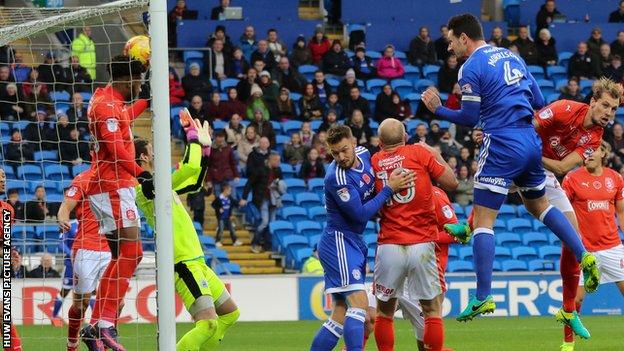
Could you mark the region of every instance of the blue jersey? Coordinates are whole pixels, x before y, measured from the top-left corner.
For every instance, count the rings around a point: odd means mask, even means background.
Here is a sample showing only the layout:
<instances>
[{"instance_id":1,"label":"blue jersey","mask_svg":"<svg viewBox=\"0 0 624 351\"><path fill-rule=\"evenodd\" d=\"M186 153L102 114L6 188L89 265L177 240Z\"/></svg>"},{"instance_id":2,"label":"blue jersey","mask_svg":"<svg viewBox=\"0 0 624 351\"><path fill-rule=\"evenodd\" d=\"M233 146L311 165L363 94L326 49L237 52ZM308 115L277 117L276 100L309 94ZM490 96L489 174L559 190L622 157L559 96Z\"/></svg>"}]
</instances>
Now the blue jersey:
<instances>
[{"instance_id":1,"label":"blue jersey","mask_svg":"<svg viewBox=\"0 0 624 351\"><path fill-rule=\"evenodd\" d=\"M77 220L70 221L71 226L69 230L65 233L60 233L60 240L59 245L61 250L64 254L64 258L67 260L71 260L71 254L73 243L75 239L77 233L78 227L78 222Z\"/></svg>"},{"instance_id":2,"label":"blue jersey","mask_svg":"<svg viewBox=\"0 0 624 351\"><path fill-rule=\"evenodd\" d=\"M543 104L543 98L535 80L528 70L523 60L508 49L484 45L473 52L460 69L458 75L458 81L461 88L462 101L480 102L479 125L487 133L495 130L506 129L513 127L531 126L534 108L541 108Z\"/></svg>"}]
</instances>

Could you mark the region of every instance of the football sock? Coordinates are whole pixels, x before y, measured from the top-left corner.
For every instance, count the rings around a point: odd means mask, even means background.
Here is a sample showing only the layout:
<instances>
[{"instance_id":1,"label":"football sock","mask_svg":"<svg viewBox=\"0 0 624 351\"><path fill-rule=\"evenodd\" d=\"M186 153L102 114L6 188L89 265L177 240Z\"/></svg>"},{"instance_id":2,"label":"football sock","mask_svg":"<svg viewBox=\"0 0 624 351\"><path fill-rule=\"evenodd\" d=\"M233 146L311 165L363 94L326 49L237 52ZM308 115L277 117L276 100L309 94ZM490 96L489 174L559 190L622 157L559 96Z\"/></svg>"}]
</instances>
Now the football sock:
<instances>
[{"instance_id":1,"label":"football sock","mask_svg":"<svg viewBox=\"0 0 624 351\"><path fill-rule=\"evenodd\" d=\"M211 320L200 320L195 323L195 327L185 334L178 342L176 346L176 351L199 351L203 344L217 333L218 323L216 319Z\"/></svg>"},{"instance_id":2,"label":"football sock","mask_svg":"<svg viewBox=\"0 0 624 351\"><path fill-rule=\"evenodd\" d=\"M377 315L375 319L374 332L376 344L379 351L394 351L394 331L393 318Z\"/></svg>"},{"instance_id":3,"label":"football sock","mask_svg":"<svg viewBox=\"0 0 624 351\"><path fill-rule=\"evenodd\" d=\"M110 284L112 279L111 272L117 269L115 267L117 264L117 259L112 259L103 273L98 286L95 298L95 301L92 307L92 312L90 322L91 325L93 325L99 321L103 304L106 299L106 293Z\"/></svg>"},{"instance_id":4,"label":"football sock","mask_svg":"<svg viewBox=\"0 0 624 351\"><path fill-rule=\"evenodd\" d=\"M577 262L580 262L583 254L586 251L579 236L572 225L562 212L551 205L540 215L539 220L543 222L575 255Z\"/></svg>"},{"instance_id":5,"label":"football sock","mask_svg":"<svg viewBox=\"0 0 624 351\"><path fill-rule=\"evenodd\" d=\"M310 347L310 351L329 351L333 350L337 343L340 338L343 334L343 326L340 324L330 319L325 321L315 336Z\"/></svg>"},{"instance_id":6,"label":"football sock","mask_svg":"<svg viewBox=\"0 0 624 351\"><path fill-rule=\"evenodd\" d=\"M217 322L217 331L201 345L200 351L208 351L215 350L219 348L220 344L224 337L226 332L231 326L235 324L238 319L240 315L240 310L238 309L234 311L224 315L218 317Z\"/></svg>"},{"instance_id":7,"label":"football sock","mask_svg":"<svg viewBox=\"0 0 624 351\"><path fill-rule=\"evenodd\" d=\"M75 344L78 340L79 333L83 318L83 315L81 310L77 308L72 305L68 312L68 343Z\"/></svg>"},{"instance_id":8,"label":"football sock","mask_svg":"<svg viewBox=\"0 0 624 351\"><path fill-rule=\"evenodd\" d=\"M91 296L89 302L89 306L93 311L94 307L96 300L95 296Z\"/></svg>"},{"instance_id":9,"label":"football sock","mask_svg":"<svg viewBox=\"0 0 624 351\"><path fill-rule=\"evenodd\" d=\"M487 296L491 294L491 288L493 268L493 263L495 256L495 246L494 233L492 229L484 228L477 228L474 230L473 241L473 248L474 266L477 278L477 286L476 297L479 301L483 301Z\"/></svg>"},{"instance_id":10,"label":"football sock","mask_svg":"<svg viewBox=\"0 0 624 351\"><path fill-rule=\"evenodd\" d=\"M580 268L572 251L564 245L562 248L562 254L560 260L560 269L563 287L563 309L567 312L572 312L576 309L575 300L580 277Z\"/></svg>"},{"instance_id":11,"label":"football sock","mask_svg":"<svg viewBox=\"0 0 624 351\"><path fill-rule=\"evenodd\" d=\"M426 350L435 351L441 351L443 347L444 343L444 331L443 322L440 317L425 317L425 325L423 338L423 342Z\"/></svg>"},{"instance_id":12,"label":"football sock","mask_svg":"<svg viewBox=\"0 0 624 351\"><path fill-rule=\"evenodd\" d=\"M574 342L575 335L573 331L569 326L565 325L564 328L564 342L569 342L567 343ZM581 309L581 304L575 304L575 309L580 315Z\"/></svg>"},{"instance_id":13,"label":"football sock","mask_svg":"<svg viewBox=\"0 0 624 351\"><path fill-rule=\"evenodd\" d=\"M59 293L55 299L52 316L54 317L58 317L60 311L63 303L63 299Z\"/></svg>"},{"instance_id":14,"label":"football sock","mask_svg":"<svg viewBox=\"0 0 624 351\"><path fill-rule=\"evenodd\" d=\"M366 312L364 309L351 307L347 309L344 327L344 340L348 351L361 351L363 347L363 343L365 331L365 326Z\"/></svg>"}]
</instances>

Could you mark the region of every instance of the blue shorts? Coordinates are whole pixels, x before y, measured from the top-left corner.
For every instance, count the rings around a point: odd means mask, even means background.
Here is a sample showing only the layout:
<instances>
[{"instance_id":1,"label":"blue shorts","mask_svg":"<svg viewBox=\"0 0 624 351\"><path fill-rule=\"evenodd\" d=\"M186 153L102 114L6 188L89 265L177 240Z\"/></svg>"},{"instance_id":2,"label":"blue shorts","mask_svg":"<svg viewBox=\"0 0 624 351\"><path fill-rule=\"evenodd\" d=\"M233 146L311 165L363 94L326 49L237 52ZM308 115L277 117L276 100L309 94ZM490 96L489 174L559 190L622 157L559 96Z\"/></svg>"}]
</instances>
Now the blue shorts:
<instances>
[{"instance_id":1,"label":"blue shorts","mask_svg":"<svg viewBox=\"0 0 624 351\"><path fill-rule=\"evenodd\" d=\"M366 260L368 249L361 235L353 233L326 228L321 237L318 247L318 251L319 259L324 269L325 285L325 294L342 294L365 289Z\"/></svg>"},{"instance_id":2,"label":"blue shorts","mask_svg":"<svg viewBox=\"0 0 624 351\"><path fill-rule=\"evenodd\" d=\"M73 289L73 266L71 260L72 259L65 259L64 262L64 270L62 282L62 288L65 289Z\"/></svg>"},{"instance_id":3,"label":"blue shorts","mask_svg":"<svg viewBox=\"0 0 624 351\"><path fill-rule=\"evenodd\" d=\"M509 189L513 183L522 191L541 191L545 186L545 173L542 163L542 147L541 140L532 126L524 128L511 128L502 132L490 133L484 133L483 146L479 155L478 168L474 178L475 182L474 187L478 189L486 190L503 195L507 195Z\"/></svg>"}]
</instances>

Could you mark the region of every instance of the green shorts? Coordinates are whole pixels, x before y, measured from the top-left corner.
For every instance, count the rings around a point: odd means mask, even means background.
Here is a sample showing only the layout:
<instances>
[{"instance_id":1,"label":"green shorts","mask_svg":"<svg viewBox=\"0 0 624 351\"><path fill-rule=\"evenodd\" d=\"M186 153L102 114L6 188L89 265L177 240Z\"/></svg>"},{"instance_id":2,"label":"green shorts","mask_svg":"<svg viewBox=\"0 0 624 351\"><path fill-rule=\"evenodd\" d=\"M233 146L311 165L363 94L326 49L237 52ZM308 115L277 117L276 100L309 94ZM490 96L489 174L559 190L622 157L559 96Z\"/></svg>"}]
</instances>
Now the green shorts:
<instances>
[{"instance_id":1,"label":"green shorts","mask_svg":"<svg viewBox=\"0 0 624 351\"><path fill-rule=\"evenodd\" d=\"M206 264L203 258L199 258L195 260L176 263L174 267L175 273L175 290L182 299L186 309L192 315L204 309L219 306L226 301L230 296L223 283L213 271Z\"/></svg>"}]
</instances>

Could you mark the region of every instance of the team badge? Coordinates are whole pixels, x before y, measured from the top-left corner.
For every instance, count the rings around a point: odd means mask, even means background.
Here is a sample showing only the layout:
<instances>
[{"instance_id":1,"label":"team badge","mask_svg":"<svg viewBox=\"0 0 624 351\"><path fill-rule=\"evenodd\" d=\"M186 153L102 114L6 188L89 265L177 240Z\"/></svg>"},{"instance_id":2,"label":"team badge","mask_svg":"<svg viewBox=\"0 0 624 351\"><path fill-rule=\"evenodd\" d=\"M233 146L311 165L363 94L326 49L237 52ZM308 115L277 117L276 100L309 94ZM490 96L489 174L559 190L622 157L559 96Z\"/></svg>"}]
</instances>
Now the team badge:
<instances>
[{"instance_id":1,"label":"team badge","mask_svg":"<svg viewBox=\"0 0 624 351\"><path fill-rule=\"evenodd\" d=\"M77 191L77 188L74 186L72 186L69 190L68 188L67 195L68 197L72 197L76 195Z\"/></svg>"},{"instance_id":2,"label":"team badge","mask_svg":"<svg viewBox=\"0 0 624 351\"><path fill-rule=\"evenodd\" d=\"M361 272L357 269L353 269L352 273L352 277L353 276L355 280L357 280L361 279Z\"/></svg>"},{"instance_id":3,"label":"team badge","mask_svg":"<svg viewBox=\"0 0 624 351\"><path fill-rule=\"evenodd\" d=\"M129 208L126 212L126 218L130 220L134 220L136 219L136 215L134 210L130 209Z\"/></svg>"},{"instance_id":4,"label":"team badge","mask_svg":"<svg viewBox=\"0 0 624 351\"><path fill-rule=\"evenodd\" d=\"M348 188L344 187L346 188L342 188L337 191L337 194L342 201L344 202L348 202L350 199L350 195L348 189Z\"/></svg>"},{"instance_id":5,"label":"team badge","mask_svg":"<svg viewBox=\"0 0 624 351\"><path fill-rule=\"evenodd\" d=\"M584 158L588 158L589 157L593 154L595 150L592 148L588 148L584 150L583 154Z\"/></svg>"},{"instance_id":6,"label":"team badge","mask_svg":"<svg viewBox=\"0 0 624 351\"><path fill-rule=\"evenodd\" d=\"M449 219L453 218L453 212L449 206L447 205L445 205L442 209L443 215L444 213L445 218Z\"/></svg>"},{"instance_id":7,"label":"team badge","mask_svg":"<svg viewBox=\"0 0 624 351\"><path fill-rule=\"evenodd\" d=\"M369 175L365 173L366 174L363 174L362 178L364 182L364 183L369 184L370 184L371 180L370 176Z\"/></svg>"},{"instance_id":8,"label":"team badge","mask_svg":"<svg viewBox=\"0 0 624 351\"><path fill-rule=\"evenodd\" d=\"M592 185L593 185L593 187L597 190L601 189L602 185L602 183L598 181L594 181Z\"/></svg>"},{"instance_id":9,"label":"team badge","mask_svg":"<svg viewBox=\"0 0 624 351\"><path fill-rule=\"evenodd\" d=\"M608 177L606 177L605 180L605 185L608 191L612 191L614 187L614 182L612 178Z\"/></svg>"},{"instance_id":10,"label":"team badge","mask_svg":"<svg viewBox=\"0 0 624 351\"><path fill-rule=\"evenodd\" d=\"M542 111L538 114L538 117L541 119L548 119L553 117L554 115L551 109L549 108Z\"/></svg>"}]
</instances>

